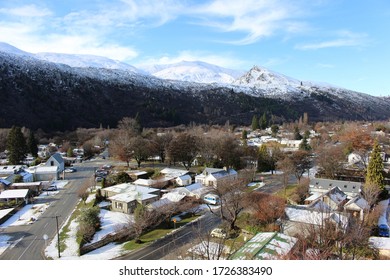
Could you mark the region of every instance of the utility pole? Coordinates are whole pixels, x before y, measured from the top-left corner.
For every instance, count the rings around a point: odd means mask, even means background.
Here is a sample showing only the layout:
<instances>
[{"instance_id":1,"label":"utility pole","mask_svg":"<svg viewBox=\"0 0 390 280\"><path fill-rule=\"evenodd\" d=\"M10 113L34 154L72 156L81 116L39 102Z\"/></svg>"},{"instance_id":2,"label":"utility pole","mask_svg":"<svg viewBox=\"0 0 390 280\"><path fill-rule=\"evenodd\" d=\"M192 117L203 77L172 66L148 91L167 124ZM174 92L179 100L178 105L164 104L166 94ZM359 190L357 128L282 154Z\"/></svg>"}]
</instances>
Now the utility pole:
<instances>
[{"instance_id":1,"label":"utility pole","mask_svg":"<svg viewBox=\"0 0 390 280\"><path fill-rule=\"evenodd\" d=\"M56 218L57 234L57 240L58 254L58 258L62 257L60 255L60 241L59 230L58 217L60 216L56 215L55 218Z\"/></svg>"}]
</instances>

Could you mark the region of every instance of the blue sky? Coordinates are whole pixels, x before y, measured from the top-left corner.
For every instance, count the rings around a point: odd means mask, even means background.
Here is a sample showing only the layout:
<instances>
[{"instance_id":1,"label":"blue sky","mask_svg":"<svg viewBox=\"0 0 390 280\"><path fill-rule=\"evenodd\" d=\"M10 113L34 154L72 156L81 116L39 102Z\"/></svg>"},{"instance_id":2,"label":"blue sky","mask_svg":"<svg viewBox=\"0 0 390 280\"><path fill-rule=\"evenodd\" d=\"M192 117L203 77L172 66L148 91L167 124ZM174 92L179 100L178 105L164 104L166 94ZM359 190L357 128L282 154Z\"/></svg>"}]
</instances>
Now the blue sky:
<instances>
[{"instance_id":1,"label":"blue sky","mask_svg":"<svg viewBox=\"0 0 390 280\"><path fill-rule=\"evenodd\" d=\"M44 0L29 1L25 0L0 0L0 41L6 42L26 51L33 52L53 52L101 55L126 62L133 65L172 63L184 60L199 60L233 69L248 70L254 65L263 66L271 70L305 81L319 81L375 95L390 95L388 68L390 64L390 33L387 29L390 24L390 2L386 0L296 0L156 0L68 0L64 1Z\"/></svg>"}]
</instances>

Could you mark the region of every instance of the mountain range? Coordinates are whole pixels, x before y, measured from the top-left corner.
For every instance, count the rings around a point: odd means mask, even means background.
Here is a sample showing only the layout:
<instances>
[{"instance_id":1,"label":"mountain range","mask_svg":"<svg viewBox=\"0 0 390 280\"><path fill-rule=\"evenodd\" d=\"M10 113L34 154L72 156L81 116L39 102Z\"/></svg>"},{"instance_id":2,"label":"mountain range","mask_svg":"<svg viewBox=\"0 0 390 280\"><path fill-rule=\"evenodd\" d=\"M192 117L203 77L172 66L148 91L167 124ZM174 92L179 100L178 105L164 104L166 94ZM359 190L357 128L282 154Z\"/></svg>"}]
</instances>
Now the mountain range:
<instances>
[{"instance_id":1,"label":"mountain range","mask_svg":"<svg viewBox=\"0 0 390 280\"><path fill-rule=\"evenodd\" d=\"M192 62L183 62L167 65L152 65L140 69L122 62L98 56L49 53L28 53L5 43L0 43L0 94L3 108L0 113L0 127L8 127L14 125L26 126L34 129L41 128L45 130L67 130L79 127L115 126L122 117L139 114L145 126L169 126L191 122L213 124L222 124L228 121L235 124L249 124L253 115L266 113L269 118L276 122L295 120L305 112L309 113L310 121L389 119L390 115L390 100L325 84L300 81L255 65L247 72L228 69L198 61Z\"/></svg>"}]
</instances>

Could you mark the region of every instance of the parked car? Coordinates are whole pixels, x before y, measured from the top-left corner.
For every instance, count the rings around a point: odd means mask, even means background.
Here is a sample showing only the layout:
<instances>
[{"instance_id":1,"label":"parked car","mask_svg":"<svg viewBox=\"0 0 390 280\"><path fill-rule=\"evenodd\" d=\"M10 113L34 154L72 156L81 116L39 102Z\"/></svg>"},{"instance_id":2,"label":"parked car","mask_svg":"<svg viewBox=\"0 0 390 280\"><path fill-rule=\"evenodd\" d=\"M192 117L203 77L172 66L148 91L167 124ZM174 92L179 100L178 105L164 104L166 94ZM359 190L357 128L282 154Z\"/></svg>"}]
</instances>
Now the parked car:
<instances>
[{"instance_id":1,"label":"parked car","mask_svg":"<svg viewBox=\"0 0 390 280\"><path fill-rule=\"evenodd\" d=\"M211 237L220 238L227 238L227 234L226 231L220 228L214 228L211 232L211 234L210 232Z\"/></svg>"},{"instance_id":2,"label":"parked car","mask_svg":"<svg viewBox=\"0 0 390 280\"><path fill-rule=\"evenodd\" d=\"M206 194L203 199L206 203L213 205L218 205L220 203L220 199L218 195L214 194L209 193L211 194Z\"/></svg>"},{"instance_id":3,"label":"parked car","mask_svg":"<svg viewBox=\"0 0 390 280\"><path fill-rule=\"evenodd\" d=\"M42 191L57 191L57 186L55 184L51 184L51 185L47 187L42 189Z\"/></svg>"},{"instance_id":4,"label":"parked car","mask_svg":"<svg viewBox=\"0 0 390 280\"><path fill-rule=\"evenodd\" d=\"M77 171L77 169L73 167L68 167L70 168L66 168L64 171L67 173L72 173Z\"/></svg>"}]
</instances>

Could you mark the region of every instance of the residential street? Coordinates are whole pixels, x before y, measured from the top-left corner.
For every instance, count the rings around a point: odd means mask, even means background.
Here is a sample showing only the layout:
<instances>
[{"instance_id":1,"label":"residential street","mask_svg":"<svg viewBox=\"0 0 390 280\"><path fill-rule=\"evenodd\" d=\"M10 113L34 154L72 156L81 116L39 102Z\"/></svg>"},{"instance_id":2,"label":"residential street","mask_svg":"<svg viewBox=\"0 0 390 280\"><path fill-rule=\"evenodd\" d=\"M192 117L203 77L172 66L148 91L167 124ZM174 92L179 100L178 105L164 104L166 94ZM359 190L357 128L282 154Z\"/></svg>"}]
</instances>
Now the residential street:
<instances>
[{"instance_id":1,"label":"residential street","mask_svg":"<svg viewBox=\"0 0 390 280\"><path fill-rule=\"evenodd\" d=\"M199 234L205 233L211 231L213 228L218 226L221 222L220 218L216 216L209 212L206 213L206 214L196 221L190 224L189 224L173 233L168 235L161 239L148 246L134 252L125 255L116 259L123 260L156 260L161 259L165 256L175 251L179 252L181 247L190 243L195 243L193 244L200 243Z\"/></svg>"},{"instance_id":2,"label":"residential street","mask_svg":"<svg viewBox=\"0 0 390 280\"><path fill-rule=\"evenodd\" d=\"M96 167L101 163L97 161L92 161L75 165L77 172L73 173L66 173L66 179L70 182L54 196L49 196L37 199L34 203L50 203L50 205L44 213L32 225L11 226L1 230L1 234L6 234L12 236L10 241L12 244L0 257L0 259L7 260L37 260L44 259L43 251L45 247L44 235L49 236L46 242L50 242L55 236L57 232L56 215L58 218L58 226L61 227L76 206L79 199L77 192L78 188L91 178Z\"/></svg>"}]
</instances>

